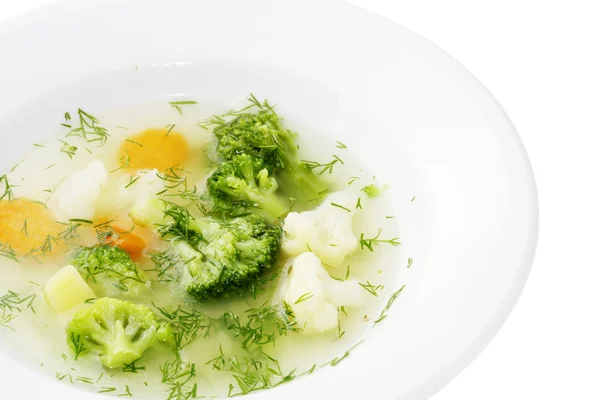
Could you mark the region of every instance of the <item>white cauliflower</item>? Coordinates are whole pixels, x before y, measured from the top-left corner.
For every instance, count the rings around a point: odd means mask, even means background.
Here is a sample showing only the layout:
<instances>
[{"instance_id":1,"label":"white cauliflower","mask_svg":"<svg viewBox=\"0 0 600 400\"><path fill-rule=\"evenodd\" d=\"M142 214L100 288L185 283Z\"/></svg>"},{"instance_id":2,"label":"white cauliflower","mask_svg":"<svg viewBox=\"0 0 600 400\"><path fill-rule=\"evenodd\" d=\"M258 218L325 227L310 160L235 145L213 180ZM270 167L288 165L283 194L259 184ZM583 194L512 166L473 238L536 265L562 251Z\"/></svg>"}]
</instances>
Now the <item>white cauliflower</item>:
<instances>
[{"instance_id":1,"label":"white cauliflower","mask_svg":"<svg viewBox=\"0 0 600 400\"><path fill-rule=\"evenodd\" d=\"M356 280L339 281L332 278L324 268L318 257L313 253L308 252L300 255L295 259L288 273L283 275L279 293L281 298L292 310L296 321L304 334L309 334L328 331L338 326L339 313L338 308L342 306L354 307L361 306L365 300L364 291Z\"/></svg>"},{"instance_id":2,"label":"white cauliflower","mask_svg":"<svg viewBox=\"0 0 600 400\"><path fill-rule=\"evenodd\" d=\"M287 216L284 222L284 241L282 247L285 253L291 256L296 256L307 251L313 251L322 262L331 267L337 267L341 265L345 257L354 251L358 245L358 240L352 230L352 220L356 210L356 197L343 192L337 192L330 195L319 207L314 210L300 213L292 212Z\"/></svg>"},{"instance_id":3,"label":"white cauliflower","mask_svg":"<svg viewBox=\"0 0 600 400\"><path fill-rule=\"evenodd\" d=\"M158 171L155 169L148 171L140 171L137 176L131 178L134 183L125 185L116 189L116 197L118 200L117 208L121 210L130 207L137 202L146 201L157 193L164 189L164 182L158 175Z\"/></svg>"},{"instance_id":4,"label":"white cauliflower","mask_svg":"<svg viewBox=\"0 0 600 400\"><path fill-rule=\"evenodd\" d=\"M75 172L63 179L59 185L54 190L48 205L59 221L64 221L75 218L82 219L93 219L95 210L95 205L102 185L106 183L108 178L108 174L105 165L100 161L96 161L91 162L88 166L81 170Z\"/></svg>"}]
</instances>

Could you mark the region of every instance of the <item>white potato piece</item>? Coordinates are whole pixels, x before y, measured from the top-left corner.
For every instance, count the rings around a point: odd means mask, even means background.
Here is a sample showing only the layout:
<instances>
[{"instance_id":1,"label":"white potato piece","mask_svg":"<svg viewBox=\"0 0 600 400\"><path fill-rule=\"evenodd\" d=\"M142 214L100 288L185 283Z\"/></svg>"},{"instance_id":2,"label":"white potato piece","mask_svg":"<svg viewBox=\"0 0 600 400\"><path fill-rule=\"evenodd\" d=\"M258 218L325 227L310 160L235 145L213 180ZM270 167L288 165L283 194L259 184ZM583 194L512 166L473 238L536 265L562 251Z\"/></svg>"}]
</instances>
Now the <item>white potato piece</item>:
<instances>
[{"instance_id":1,"label":"white potato piece","mask_svg":"<svg viewBox=\"0 0 600 400\"><path fill-rule=\"evenodd\" d=\"M59 221L66 221L70 219L93 219L95 211L95 206L100 192L101 186L107 182L108 174L105 166L101 161L95 160L90 163L86 168L75 172L63 179L61 183L55 188L48 205Z\"/></svg>"},{"instance_id":2,"label":"white potato piece","mask_svg":"<svg viewBox=\"0 0 600 400\"><path fill-rule=\"evenodd\" d=\"M68 265L61 269L54 275L50 279L44 286L43 290L44 296L51 309L57 312L61 312L66 311L85 302L85 300L96 297L92 290L81 276L75 267Z\"/></svg>"},{"instance_id":3,"label":"white potato piece","mask_svg":"<svg viewBox=\"0 0 600 400\"><path fill-rule=\"evenodd\" d=\"M282 247L285 253L291 256L296 256L308 251L314 252L322 262L331 267L339 267L343 262L346 256L355 251L358 245L358 240L352 231L352 222L356 209L356 197L344 192L337 192L332 194L315 210L300 213L292 212L286 217L283 228L285 235Z\"/></svg>"}]
</instances>

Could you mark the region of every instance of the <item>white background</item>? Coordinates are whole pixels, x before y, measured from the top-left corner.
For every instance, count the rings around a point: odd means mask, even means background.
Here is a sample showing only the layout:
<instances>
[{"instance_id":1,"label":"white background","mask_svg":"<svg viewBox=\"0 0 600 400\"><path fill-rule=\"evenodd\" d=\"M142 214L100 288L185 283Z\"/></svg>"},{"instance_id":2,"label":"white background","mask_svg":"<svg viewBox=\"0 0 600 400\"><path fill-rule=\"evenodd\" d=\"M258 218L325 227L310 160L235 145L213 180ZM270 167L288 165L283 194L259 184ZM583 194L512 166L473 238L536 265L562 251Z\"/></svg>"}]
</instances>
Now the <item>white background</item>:
<instances>
[{"instance_id":1,"label":"white background","mask_svg":"<svg viewBox=\"0 0 600 400\"><path fill-rule=\"evenodd\" d=\"M486 85L502 104L515 124L529 153L537 179L540 201L540 236L534 269L522 298L511 317L493 342L479 358L432 400L600 399L600 255L600 72L600 2L593 0L351 0L356 4L384 15L418 32L450 53ZM0 0L0 21L39 5L48 3L52 0Z\"/></svg>"}]
</instances>

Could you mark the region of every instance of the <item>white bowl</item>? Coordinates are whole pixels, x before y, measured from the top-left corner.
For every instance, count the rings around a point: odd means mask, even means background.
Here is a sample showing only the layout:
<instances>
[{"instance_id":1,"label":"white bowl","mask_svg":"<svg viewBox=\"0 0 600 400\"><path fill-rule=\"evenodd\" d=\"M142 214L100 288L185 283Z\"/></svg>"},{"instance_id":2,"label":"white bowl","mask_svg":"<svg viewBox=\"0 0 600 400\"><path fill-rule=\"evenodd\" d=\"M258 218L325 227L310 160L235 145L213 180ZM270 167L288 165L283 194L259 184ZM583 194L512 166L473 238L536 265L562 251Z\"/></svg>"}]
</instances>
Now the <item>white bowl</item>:
<instances>
[{"instance_id":1,"label":"white bowl","mask_svg":"<svg viewBox=\"0 0 600 400\"><path fill-rule=\"evenodd\" d=\"M74 107L115 108L153 99L184 94L223 105L254 92L276 100L283 114L345 142L380 179L391 183L388 193L398 216L404 255L413 258L416 272L386 320L372 331L367 341L340 364L269 391L252 394L249 398L303 400L307 398L376 399L426 399L450 381L488 344L515 305L531 267L537 236L538 213L534 178L524 148L505 113L486 89L452 58L421 37L392 22L341 1L211 0L185 0L79 1L59 2L0 25L0 124L26 109L29 113L17 123L19 131L0 131L0 162L2 169L15 162L31 143L51 133L61 112ZM46 397L68 399L96 398L96 394L86 393L41 375L5 354L0 354L0 383L2 398L27 399ZM396 268L407 269L403 261Z\"/></svg>"}]
</instances>

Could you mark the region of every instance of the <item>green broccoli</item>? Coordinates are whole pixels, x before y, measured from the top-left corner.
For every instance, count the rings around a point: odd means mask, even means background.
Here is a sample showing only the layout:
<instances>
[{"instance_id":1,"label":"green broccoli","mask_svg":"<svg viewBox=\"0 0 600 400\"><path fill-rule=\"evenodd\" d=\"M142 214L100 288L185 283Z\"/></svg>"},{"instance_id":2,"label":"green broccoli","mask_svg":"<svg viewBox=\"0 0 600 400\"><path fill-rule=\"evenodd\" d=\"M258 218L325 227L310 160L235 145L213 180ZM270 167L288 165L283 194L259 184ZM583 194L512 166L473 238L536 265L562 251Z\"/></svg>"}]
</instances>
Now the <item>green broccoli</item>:
<instances>
[{"instance_id":1,"label":"green broccoli","mask_svg":"<svg viewBox=\"0 0 600 400\"><path fill-rule=\"evenodd\" d=\"M201 232L202 238L196 250L183 240L175 243L175 250L184 262L184 284L187 292L196 299L201 300L221 297L230 294L241 293L255 283L265 270L272 266L279 248L282 231L279 227L269 228L258 215L247 215L226 221L206 218L194 220L190 227Z\"/></svg>"},{"instance_id":2,"label":"green broccoli","mask_svg":"<svg viewBox=\"0 0 600 400\"><path fill-rule=\"evenodd\" d=\"M172 344L173 334L171 326L158 320L154 312L147 307L129 302L110 298L100 298L92 306L76 313L67 328L68 344L75 354L75 359L91 352L98 354L103 366L110 368L121 367L140 358L146 350L158 343Z\"/></svg>"},{"instance_id":3,"label":"green broccoli","mask_svg":"<svg viewBox=\"0 0 600 400\"><path fill-rule=\"evenodd\" d=\"M284 215L288 209L275 193L278 186L277 181L270 174L269 170L260 158L246 154L235 155L230 161L224 161L208 179L207 184L208 192L213 198L216 206L221 209L227 209L228 205L241 203L248 207L255 207L260 215L272 221Z\"/></svg>"},{"instance_id":4,"label":"green broccoli","mask_svg":"<svg viewBox=\"0 0 600 400\"><path fill-rule=\"evenodd\" d=\"M298 159L297 152L298 148L295 142L295 133L282 127L280 117L266 100L260 104L253 95L249 100L259 109L256 113L246 112L238 112L235 119L228 121L221 117L214 118L209 121L209 125L216 125L213 132L218 141L216 151L224 160L232 160L236 155L245 154L262 159L269 170L275 172L283 192L288 196L301 200L308 200L318 197L318 194L328 189L328 184L322 180L310 170L304 162Z\"/></svg>"},{"instance_id":5,"label":"green broccoli","mask_svg":"<svg viewBox=\"0 0 600 400\"><path fill-rule=\"evenodd\" d=\"M148 226L158 226L158 231L164 239L173 243L173 252L176 256L182 277L181 281L188 293L193 297L199 300L219 298L228 294L240 293L254 284L266 269L272 267L280 245L282 230L278 227L269 227L259 215L250 214L230 219L208 217L194 218L185 207L162 200L152 200L135 205L131 214L136 222ZM158 215L157 209L163 210L161 220L151 220Z\"/></svg>"},{"instance_id":6,"label":"green broccoli","mask_svg":"<svg viewBox=\"0 0 600 400\"><path fill-rule=\"evenodd\" d=\"M132 297L136 297L146 292L149 288L149 282L144 272L139 270L126 251L118 248L107 245L98 245L91 247L82 247L75 253L72 259L71 264L77 268L84 278L96 293L102 296L119 297L119 296Z\"/></svg>"}]
</instances>

